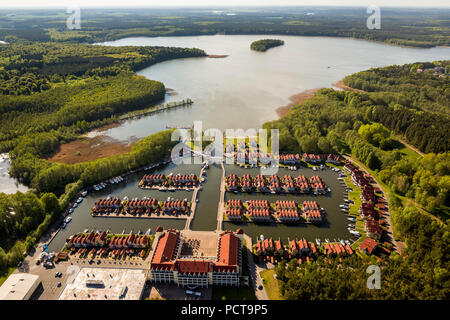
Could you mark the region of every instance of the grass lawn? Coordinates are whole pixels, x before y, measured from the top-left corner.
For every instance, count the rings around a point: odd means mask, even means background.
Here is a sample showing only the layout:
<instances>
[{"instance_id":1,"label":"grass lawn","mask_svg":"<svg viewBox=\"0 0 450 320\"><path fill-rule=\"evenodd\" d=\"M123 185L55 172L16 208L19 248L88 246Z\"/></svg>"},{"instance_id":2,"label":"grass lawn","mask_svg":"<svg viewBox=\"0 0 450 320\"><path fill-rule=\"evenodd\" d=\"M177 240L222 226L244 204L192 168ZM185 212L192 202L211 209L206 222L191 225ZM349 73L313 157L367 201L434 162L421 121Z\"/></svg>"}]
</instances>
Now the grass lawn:
<instances>
[{"instance_id":1,"label":"grass lawn","mask_svg":"<svg viewBox=\"0 0 450 320\"><path fill-rule=\"evenodd\" d=\"M278 282L279 281L274 278L275 273L275 269L270 269L262 271L261 270L260 274L263 280L264 286L265 289L270 300L284 300L280 293L279 288Z\"/></svg>"}]
</instances>

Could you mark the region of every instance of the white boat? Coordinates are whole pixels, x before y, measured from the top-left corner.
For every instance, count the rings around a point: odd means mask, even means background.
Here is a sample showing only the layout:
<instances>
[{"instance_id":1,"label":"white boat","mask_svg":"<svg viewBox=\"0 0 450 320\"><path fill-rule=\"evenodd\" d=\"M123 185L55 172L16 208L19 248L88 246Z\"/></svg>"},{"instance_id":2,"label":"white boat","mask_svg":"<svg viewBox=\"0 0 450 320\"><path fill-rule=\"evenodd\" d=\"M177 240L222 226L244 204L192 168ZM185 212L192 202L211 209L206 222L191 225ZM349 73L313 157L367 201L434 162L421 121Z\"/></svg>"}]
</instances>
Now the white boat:
<instances>
[{"instance_id":1,"label":"white boat","mask_svg":"<svg viewBox=\"0 0 450 320\"><path fill-rule=\"evenodd\" d=\"M260 240L263 241L265 240L264 235L261 234L260 236Z\"/></svg>"},{"instance_id":2,"label":"white boat","mask_svg":"<svg viewBox=\"0 0 450 320\"><path fill-rule=\"evenodd\" d=\"M316 239L316 243L319 248L321 244L321 243L320 239Z\"/></svg>"},{"instance_id":3,"label":"white boat","mask_svg":"<svg viewBox=\"0 0 450 320\"><path fill-rule=\"evenodd\" d=\"M344 247L345 245L345 244L344 240L340 240L340 242Z\"/></svg>"},{"instance_id":4,"label":"white boat","mask_svg":"<svg viewBox=\"0 0 450 320\"><path fill-rule=\"evenodd\" d=\"M349 240L345 240L345 242L348 246L349 245L351 244Z\"/></svg>"},{"instance_id":5,"label":"white boat","mask_svg":"<svg viewBox=\"0 0 450 320\"><path fill-rule=\"evenodd\" d=\"M151 233L151 228L149 228L146 233L146 235L150 235Z\"/></svg>"}]
</instances>

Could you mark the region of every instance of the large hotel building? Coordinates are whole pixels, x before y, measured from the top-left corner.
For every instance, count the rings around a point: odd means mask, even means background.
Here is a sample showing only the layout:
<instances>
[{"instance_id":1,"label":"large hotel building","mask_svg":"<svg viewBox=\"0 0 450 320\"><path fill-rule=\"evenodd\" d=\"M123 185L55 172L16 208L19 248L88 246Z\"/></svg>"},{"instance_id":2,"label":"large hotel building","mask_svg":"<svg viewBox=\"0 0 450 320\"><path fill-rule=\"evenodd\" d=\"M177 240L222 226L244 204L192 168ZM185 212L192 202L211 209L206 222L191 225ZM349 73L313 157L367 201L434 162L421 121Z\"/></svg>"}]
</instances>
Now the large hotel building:
<instances>
[{"instance_id":1,"label":"large hotel building","mask_svg":"<svg viewBox=\"0 0 450 320\"><path fill-rule=\"evenodd\" d=\"M173 229L156 231L156 242L151 259L150 274L151 281L158 282L174 283L180 286L185 286L190 285L194 286L207 287L211 285L220 285L239 286L242 264L242 231L238 230L236 234L231 231L226 231L219 234L209 235L205 233L201 241L193 240L191 235ZM202 243L210 249L202 250ZM216 246L213 245L215 240Z\"/></svg>"}]
</instances>

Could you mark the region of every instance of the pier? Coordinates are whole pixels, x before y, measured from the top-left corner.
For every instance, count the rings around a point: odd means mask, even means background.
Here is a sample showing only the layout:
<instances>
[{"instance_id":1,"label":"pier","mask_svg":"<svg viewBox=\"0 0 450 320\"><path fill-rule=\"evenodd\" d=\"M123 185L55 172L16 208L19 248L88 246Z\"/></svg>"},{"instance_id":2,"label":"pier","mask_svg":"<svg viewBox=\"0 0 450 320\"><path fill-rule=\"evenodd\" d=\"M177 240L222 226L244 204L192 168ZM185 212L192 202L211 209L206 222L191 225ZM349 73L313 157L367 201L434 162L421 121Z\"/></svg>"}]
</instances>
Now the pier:
<instances>
[{"instance_id":1,"label":"pier","mask_svg":"<svg viewBox=\"0 0 450 320\"><path fill-rule=\"evenodd\" d=\"M187 217L185 227L184 231L185 230L190 230L191 223L195 216L195 214L197 203L197 199L198 193L201 187L201 181L203 174L207 167L206 165L201 168L199 177L200 181L200 183L196 188L195 186L191 201L191 213L189 217Z\"/></svg>"},{"instance_id":2,"label":"pier","mask_svg":"<svg viewBox=\"0 0 450 320\"><path fill-rule=\"evenodd\" d=\"M141 110L133 111L121 116L118 118L120 121L132 119L137 119L141 117L151 115L151 114L166 110L189 105L193 104L193 100L189 98L186 99L186 100L171 102L154 106Z\"/></svg>"}]
</instances>

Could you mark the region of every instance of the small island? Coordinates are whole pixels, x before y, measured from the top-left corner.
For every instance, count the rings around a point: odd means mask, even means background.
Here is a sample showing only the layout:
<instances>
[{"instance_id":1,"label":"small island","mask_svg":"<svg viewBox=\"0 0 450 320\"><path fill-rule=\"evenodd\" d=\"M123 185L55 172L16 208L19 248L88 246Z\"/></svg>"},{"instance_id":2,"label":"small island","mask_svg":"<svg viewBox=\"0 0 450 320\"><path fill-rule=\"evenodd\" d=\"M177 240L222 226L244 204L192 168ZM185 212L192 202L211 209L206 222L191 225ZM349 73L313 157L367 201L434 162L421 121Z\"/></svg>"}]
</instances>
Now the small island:
<instances>
[{"instance_id":1,"label":"small island","mask_svg":"<svg viewBox=\"0 0 450 320\"><path fill-rule=\"evenodd\" d=\"M284 41L283 40L275 39L262 39L264 40L260 40L252 42L250 47L252 50L264 52L271 48L279 46L284 45Z\"/></svg>"}]
</instances>

